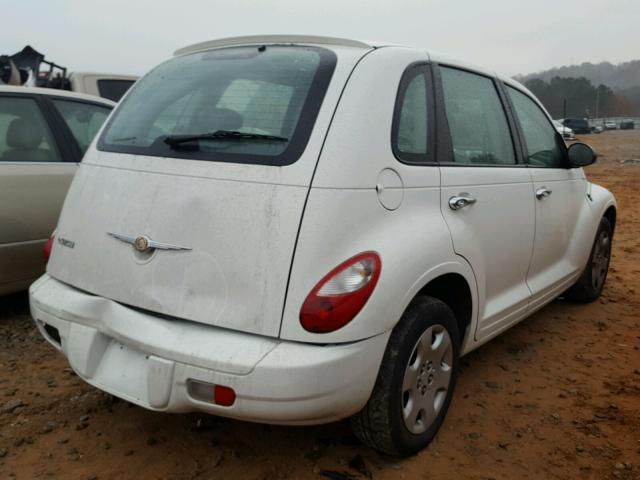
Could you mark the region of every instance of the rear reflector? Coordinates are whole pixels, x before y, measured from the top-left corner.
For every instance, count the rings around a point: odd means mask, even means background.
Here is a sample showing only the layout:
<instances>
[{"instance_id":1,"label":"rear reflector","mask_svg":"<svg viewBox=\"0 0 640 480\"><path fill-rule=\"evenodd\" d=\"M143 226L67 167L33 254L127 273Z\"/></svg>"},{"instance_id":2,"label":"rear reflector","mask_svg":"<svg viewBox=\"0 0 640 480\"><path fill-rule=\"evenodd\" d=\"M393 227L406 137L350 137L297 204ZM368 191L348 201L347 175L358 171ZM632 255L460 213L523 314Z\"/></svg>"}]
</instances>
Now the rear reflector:
<instances>
[{"instance_id":1,"label":"rear reflector","mask_svg":"<svg viewBox=\"0 0 640 480\"><path fill-rule=\"evenodd\" d=\"M190 396L197 400L218 405L227 407L231 406L235 403L236 395L234 390L229 387L202 382L191 379L187 380L187 389Z\"/></svg>"},{"instance_id":2,"label":"rear reflector","mask_svg":"<svg viewBox=\"0 0 640 480\"><path fill-rule=\"evenodd\" d=\"M234 390L229 387L215 385L214 390L214 403L218 405L225 406L230 406L234 404L236 397Z\"/></svg>"}]
</instances>

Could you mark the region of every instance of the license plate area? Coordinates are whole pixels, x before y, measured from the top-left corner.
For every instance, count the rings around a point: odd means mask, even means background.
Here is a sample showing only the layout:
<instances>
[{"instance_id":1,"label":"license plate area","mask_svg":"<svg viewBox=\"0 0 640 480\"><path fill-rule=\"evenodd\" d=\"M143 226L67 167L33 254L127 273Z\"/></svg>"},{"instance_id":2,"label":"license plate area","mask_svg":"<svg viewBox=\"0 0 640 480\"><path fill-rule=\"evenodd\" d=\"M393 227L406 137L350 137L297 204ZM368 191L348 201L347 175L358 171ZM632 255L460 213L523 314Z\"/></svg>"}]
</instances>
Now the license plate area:
<instances>
[{"instance_id":1,"label":"license plate area","mask_svg":"<svg viewBox=\"0 0 640 480\"><path fill-rule=\"evenodd\" d=\"M116 392L120 396L127 397L137 403L149 405L147 383L149 368L149 356L116 341L111 341L108 346L95 372L92 380L109 390Z\"/></svg>"}]
</instances>

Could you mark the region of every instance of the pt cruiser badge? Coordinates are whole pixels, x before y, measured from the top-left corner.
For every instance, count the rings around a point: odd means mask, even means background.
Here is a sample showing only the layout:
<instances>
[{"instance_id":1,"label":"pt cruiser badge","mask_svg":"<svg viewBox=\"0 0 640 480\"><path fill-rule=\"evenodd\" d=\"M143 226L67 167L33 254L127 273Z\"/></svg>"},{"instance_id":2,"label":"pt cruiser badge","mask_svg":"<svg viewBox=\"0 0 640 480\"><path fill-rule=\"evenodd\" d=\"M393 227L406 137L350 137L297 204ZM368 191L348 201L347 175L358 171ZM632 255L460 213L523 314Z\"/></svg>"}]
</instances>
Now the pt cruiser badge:
<instances>
[{"instance_id":1,"label":"pt cruiser badge","mask_svg":"<svg viewBox=\"0 0 640 480\"><path fill-rule=\"evenodd\" d=\"M192 250L191 248L177 245L153 241L147 235L141 235L136 237L112 232L107 232L108 235L121 241L133 245L136 251L143 253L154 249L167 250Z\"/></svg>"}]
</instances>

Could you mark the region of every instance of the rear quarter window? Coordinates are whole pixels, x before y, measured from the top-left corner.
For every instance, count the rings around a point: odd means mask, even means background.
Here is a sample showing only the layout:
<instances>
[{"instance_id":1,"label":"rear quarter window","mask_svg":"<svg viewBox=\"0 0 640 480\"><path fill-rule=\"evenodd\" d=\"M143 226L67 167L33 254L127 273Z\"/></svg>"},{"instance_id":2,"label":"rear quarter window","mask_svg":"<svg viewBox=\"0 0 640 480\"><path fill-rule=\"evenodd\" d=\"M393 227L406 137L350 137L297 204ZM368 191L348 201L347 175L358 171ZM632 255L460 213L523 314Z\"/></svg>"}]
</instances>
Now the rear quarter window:
<instances>
[{"instance_id":1,"label":"rear quarter window","mask_svg":"<svg viewBox=\"0 0 640 480\"><path fill-rule=\"evenodd\" d=\"M434 125L431 118L432 102L429 93L432 88L430 71L428 64L415 64L408 67L401 79L396 100L392 129L392 136L391 140L393 153L398 160L408 163L427 163L433 161L434 154L428 146L433 136Z\"/></svg>"}]
</instances>

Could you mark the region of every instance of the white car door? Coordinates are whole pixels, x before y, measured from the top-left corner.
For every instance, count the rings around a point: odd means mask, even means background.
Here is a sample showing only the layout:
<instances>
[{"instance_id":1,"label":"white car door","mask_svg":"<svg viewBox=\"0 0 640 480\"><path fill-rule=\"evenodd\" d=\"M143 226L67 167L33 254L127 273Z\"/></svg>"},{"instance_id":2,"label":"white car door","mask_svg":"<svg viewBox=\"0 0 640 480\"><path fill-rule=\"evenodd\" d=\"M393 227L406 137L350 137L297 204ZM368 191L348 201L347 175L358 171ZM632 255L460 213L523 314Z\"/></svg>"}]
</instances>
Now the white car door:
<instances>
[{"instance_id":1,"label":"white car door","mask_svg":"<svg viewBox=\"0 0 640 480\"><path fill-rule=\"evenodd\" d=\"M535 308L563 292L572 282L583 267L583 257L577 249L574 255L570 247L578 224L580 209L586 205L588 185L582 169L567 169L566 150L564 142L557 134L550 119L536 102L525 93L508 86L507 91L513 105L523 137L527 163L534 183L535 213L535 236L533 252L527 278L527 282L533 294L530 308Z\"/></svg>"},{"instance_id":2,"label":"white car door","mask_svg":"<svg viewBox=\"0 0 640 480\"><path fill-rule=\"evenodd\" d=\"M451 232L455 251L469 262L476 276L479 303L476 339L481 340L506 328L523 317L531 294L525 281L532 251L534 231L534 202L530 175L526 166L518 163L518 157L513 140L515 126L509 123L495 80L487 76L447 67L441 67L437 76L441 78L441 89L452 146L452 159L439 158L441 169L441 210Z\"/></svg>"}]
</instances>

